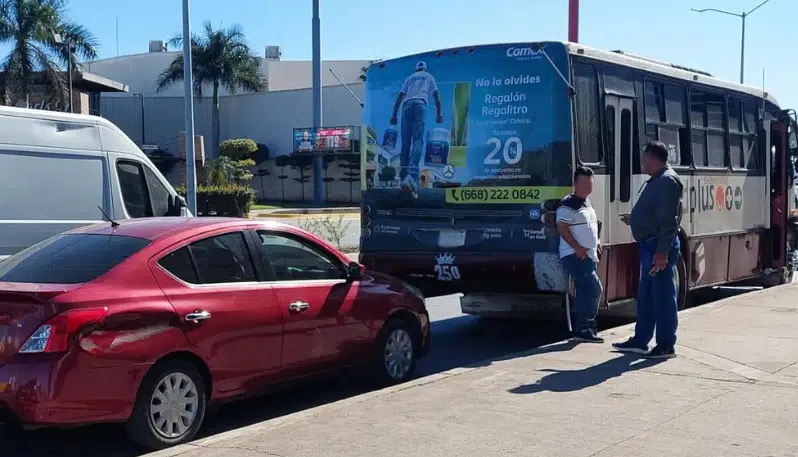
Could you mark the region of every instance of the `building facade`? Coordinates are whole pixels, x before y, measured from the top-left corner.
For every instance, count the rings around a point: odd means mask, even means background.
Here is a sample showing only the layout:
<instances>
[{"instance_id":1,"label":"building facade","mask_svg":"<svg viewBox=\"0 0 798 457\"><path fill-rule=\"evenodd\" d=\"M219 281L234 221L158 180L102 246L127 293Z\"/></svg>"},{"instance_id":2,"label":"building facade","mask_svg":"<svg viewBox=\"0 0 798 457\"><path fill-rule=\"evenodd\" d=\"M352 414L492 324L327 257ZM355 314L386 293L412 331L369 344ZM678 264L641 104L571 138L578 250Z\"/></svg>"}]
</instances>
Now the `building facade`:
<instances>
[{"instance_id":1,"label":"building facade","mask_svg":"<svg viewBox=\"0 0 798 457\"><path fill-rule=\"evenodd\" d=\"M287 165L280 166L274 158L291 154L293 150L293 129L312 127L312 61L283 61L276 58L262 58L261 72L269 90L261 93L236 93L220 92L220 141L232 138L248 138L269 148L272 159L259 165L258 176L251 182L261 200L310 201L313 196L312 169ZM137 144L160 149L178 156L185 127L183 85L179 84L161 92L156 91L158 77L176 57L182 56L180 52L164 52L163 46L150 46L153 52L107 59L84 64L85 70L125 83L129 88L129 94L104 94L99 102L102 115L117 125ZM370 61L323 61L322 84L322 119L325 126L360 126L362 118L361 102L364 95L363 73ZM339 155L336 160L327 160L325 170L327 201L349 202L360 201L359 164L356 171L354 164L360 160ZM209 87L202 97L194 101L195 134L204 137L207 154L214 149L209 146L212 129L212 104ZM167 176L175 184L182 183L184 175L179 169ZM347 85L342 85L333 73Z\"/></svg>"}]
</instances>

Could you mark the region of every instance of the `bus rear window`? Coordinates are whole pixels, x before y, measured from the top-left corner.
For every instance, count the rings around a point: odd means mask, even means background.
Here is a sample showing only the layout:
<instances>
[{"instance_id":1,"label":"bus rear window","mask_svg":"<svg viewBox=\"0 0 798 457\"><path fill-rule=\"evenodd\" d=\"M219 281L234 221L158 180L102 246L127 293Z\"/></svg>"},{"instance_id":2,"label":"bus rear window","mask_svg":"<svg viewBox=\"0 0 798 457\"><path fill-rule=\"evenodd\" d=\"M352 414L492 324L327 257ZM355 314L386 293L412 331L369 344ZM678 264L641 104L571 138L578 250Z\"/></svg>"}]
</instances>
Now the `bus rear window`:
<instances>
[{"instance_id":1,"label":"bus rear window","mask_svg":"<svg viewBox=\"0 0 798 457\"><path fill-rule=\"evenodd\" d=\"M91 281L101 276L148 245L150 240L135 237L100 234L64 234L50 238L22 251L0 263L0 282L67 284L77 284Z\"/></svg>"}]
</instances>

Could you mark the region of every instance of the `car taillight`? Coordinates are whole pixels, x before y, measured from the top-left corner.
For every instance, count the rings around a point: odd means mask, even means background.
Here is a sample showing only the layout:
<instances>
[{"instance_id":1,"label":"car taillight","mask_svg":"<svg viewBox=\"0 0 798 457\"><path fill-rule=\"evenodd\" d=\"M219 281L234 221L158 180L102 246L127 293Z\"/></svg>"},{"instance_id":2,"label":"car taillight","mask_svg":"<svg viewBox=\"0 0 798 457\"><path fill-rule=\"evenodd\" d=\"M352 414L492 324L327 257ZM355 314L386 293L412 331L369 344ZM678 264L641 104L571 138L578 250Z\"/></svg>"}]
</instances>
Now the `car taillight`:
<instances>
[{"instance_id":1,"label":"car taillight","mask_svg":"<svg viewBox=\"0 0 798 457\"><path fill-rule=\"evenodd\" d=\"M75 309L69 310L54 316L36 329L23 345L19 353L54 353L67 351L70 337L86 325L101 322L108 314L108 307L95 307L97 308Z\"/></svg>"}]
</instances>

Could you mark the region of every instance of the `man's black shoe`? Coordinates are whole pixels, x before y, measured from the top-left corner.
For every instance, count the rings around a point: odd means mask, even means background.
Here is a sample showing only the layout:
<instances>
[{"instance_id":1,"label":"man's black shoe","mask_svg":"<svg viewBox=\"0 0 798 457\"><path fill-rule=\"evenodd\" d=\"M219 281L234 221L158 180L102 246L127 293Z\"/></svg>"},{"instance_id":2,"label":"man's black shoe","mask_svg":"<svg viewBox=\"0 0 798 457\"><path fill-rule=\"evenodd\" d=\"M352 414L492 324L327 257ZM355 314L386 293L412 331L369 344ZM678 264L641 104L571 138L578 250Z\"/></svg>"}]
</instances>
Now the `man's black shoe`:
<instances>
[{"instance_id":1,"label":"man's black shoe","mask_svg":"<svg viewBox=\"0 0 798 457\"><path fill-rule=\"evenodd\" d=\"M648 350L648 346L640 346L633 337L623 342L615 343L612 344L612 347L616 350L620 352L630 353L645 354Z\"/></svg>"},{"instance_id":2,"label":"man's black shoe","mask_svg":"<svg viewBox=\"0 0 798 457\"><path fill-rule=\"evenodd\" d=\"M675 358L676 356L675 350L672 348L665 348L657 346L650 351L645 354L644 357L650 359L666 359Z\"/></svg>"},{"instance_id":3,"label":"man's black shoe","mask_svg":"<svg viewBox=\"0 0 798 457\"><path fill-rule=\"evenodd\" d=\"M604 339L595 334L593 330L586 330L574 333L572 340L578 342L599 343L603 343Z\"/></svg>"}]
</instances>

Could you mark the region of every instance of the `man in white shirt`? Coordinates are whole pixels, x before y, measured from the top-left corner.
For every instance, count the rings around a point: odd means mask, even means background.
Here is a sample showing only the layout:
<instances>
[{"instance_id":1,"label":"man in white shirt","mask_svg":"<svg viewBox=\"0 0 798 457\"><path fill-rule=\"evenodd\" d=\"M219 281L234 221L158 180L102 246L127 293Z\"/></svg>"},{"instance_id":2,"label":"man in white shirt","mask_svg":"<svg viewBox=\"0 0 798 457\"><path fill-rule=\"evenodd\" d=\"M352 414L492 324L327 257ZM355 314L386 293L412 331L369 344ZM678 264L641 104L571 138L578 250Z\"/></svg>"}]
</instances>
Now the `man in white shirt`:
<instances>
[{"instance_id":1,"label":"man in white shirt","mask_svg":"<svg viewBox=\"0 0 798 457\"><path fill-rule=\"evenodd\" d=\"M574 173L573 192L562 200L557 210L557 228L560 235L559 252L563 268L574 281L576 293L574 305L574 334L572 338L576 341L602 343L604 340L596 334L595 320L602 291L602 286L597 273L600 249L597 216L588 197L593 192L594 174L590 168L579 166Z\"/></svg>"},{"instance_id":2,"label":"man in white shirt","mask_svg":"<svg viewBox=\"0 0 798 457\"><path fill-rule=\"evenodd\" d=\"M423 60L416 64L416 71L406 79L401 90L396 99L390 124L396 126L399 108L402 108L400 171L400 189L414 198L418 198L419 167L422 155L427 113L428 98L432 94L436 107L436 122L440 124L443 120L440 98L435 78L427 72L427 65Z\"/></svg>"}]
</instances>

